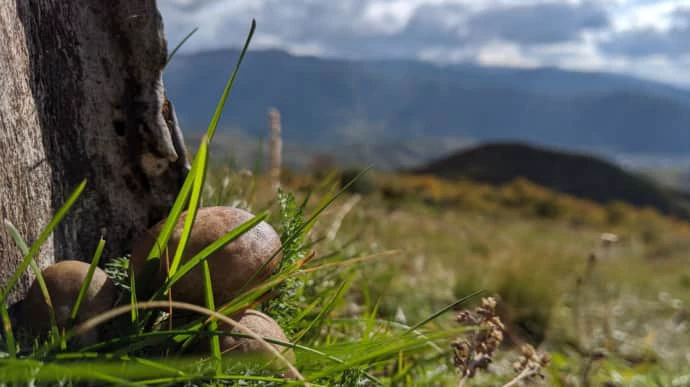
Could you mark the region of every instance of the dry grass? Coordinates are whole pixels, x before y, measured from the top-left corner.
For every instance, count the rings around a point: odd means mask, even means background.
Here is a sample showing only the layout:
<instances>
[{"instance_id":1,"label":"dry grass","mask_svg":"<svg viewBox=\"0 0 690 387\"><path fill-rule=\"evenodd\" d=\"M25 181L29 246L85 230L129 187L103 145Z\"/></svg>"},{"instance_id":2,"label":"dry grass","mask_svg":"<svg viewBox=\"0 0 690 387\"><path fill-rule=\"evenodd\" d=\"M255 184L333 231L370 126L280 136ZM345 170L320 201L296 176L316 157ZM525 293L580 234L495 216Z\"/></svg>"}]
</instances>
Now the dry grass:
<instances>
[{"instance_id":1,"label":"dry grass","mask_svg":"<svg viewBox=\"0 0 690 387\"><path fill-rule=\"evenodd\" d=\"M548 191L521 179L499 188L464 181L453 183L428 177L371 174L364 185L369 193L356 192L339 200L320 217L310 235L319 256L325 260L395 250L400 252L368 263L355 271L355 279L343 302L333 310L332 318L365 319L372 317L407 324L424 319L438 309L481 288L498 298L497 311L506 327L504 345L486 371L473 378L471 385L499 385L516 377L514 364L526 359L522 344L533 344L539 353L547 352L552 362L544 372L546 385L577 386L609 384L614 385L677 385L689 371L690 339L688 334L690 291L690 225L664 217L650 209L639 210L618 202L605 206ZM208 199L228 198L254 209L272 206L266 180L231 172L229 187L252 187L219 195L208 192ZM304 193L313 191L311 202L316 203L326 190L323 175L317 180L298 174L286 174L285 187ZM304 293L319 292L333 286L327 277L306 283ZM428 324L432 329L451 329L457 324L447 315ZM333 325L321 328L330 338L351 334ZM223 179L210 174L209 185L222 186ZM450 355L438 359L440 369L449 365ZM457 383L458 376L448 374L444 383ZM237 184L250 179L253 185Z\"/></svg>"},{"instance_id":2,"label":"dry grass","mask_svg":"<svg viewBox=\"0 0 690 387\"><path fill-rule=\"evenodd\" d=\"M566 385L586 385L595 381L618 381L623 385L649 377L670 378L689 372L690 342L688 335L690 290L690 227L686 223L664 217L649 209L641 210L619 203L604 206L554 193L522 180L497 188L465 182L451 183L427 177L391 176L374 176L380 191L364 197L342 222L340 240L353 240L360 248L375 251L395 248L403 251L398 257L377 263L361 276L361 284L372 298L382 300L377 313L391 318L400 314L413 321L460 296L482 289L499 297L502 306L500 313L507 327L508 343L532 342L556 354L551 368L550 383ZM540 213L538 203L552 203L556 211ZM591 268L590 257L596 257L596 264ZM597 358L599 349L607 354ZM577 307L573 298L581 298Z\"/></svg>"}]
</instances>

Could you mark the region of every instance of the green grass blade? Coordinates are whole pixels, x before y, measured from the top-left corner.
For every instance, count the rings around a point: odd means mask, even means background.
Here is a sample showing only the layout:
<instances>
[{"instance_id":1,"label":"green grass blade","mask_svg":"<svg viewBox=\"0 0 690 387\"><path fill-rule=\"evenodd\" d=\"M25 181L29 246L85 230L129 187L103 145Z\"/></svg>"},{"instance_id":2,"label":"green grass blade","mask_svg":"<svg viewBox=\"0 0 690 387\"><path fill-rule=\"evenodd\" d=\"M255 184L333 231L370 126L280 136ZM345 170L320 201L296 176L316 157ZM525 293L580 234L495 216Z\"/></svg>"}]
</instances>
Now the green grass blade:
<instances>
[{"instance_id":1,"label":"green grass blade","mask_svg":"<svg viewBox=\"0 0 690 387\"><path fill-rule=\"evenodd\" d=\"M134 324L138 319L138 308L136 308L137 302L137 297L136 280L133 268L131 264L128 264L128 268L130 285L130 305L136 306L131 309L130 314L130 321Z\"/></svg>"},{"instance_id":2,"label":"green grass blade","mask_svg":"<svg viewBox=\"0 0 690 387\"><path fill-rule=\"evenodd\" d=\"M229 385L264 385L267 383L261 383L247 384L248 381L261 382L269 382L269 385L290 385L290 380L281 378L265 376L243 375L216 375L211 378L211 381L216 382L227 382L222 384L224 385L231 381L242 382L243 384L234 383ZM161 384L168 385L190 385L190 383L186 384L182 382L192 382L197 379L204 379L197 375L191 375L189 376L152 379L141 381L142 384L147 385L157 385ZM312 384L312 386L318 386L313 384Z\"/></svg>"},{"instance_id":3,"label":"green grass blade","mask_svg":"<svg viewBox=\"0 0 690 387\"><path fill-rule=\"evenodd\" d=\"M28 254L25 255L19 266L7 283L3 289L0 298L0 303L6 303L8 297L11 291L18 281L20 277L29 266L31 262L39 252L40 248L76 201L86 186L86 180L83 180L67 199L67 200L57 212L46 227L40 234L36 241L32 244Z\"/></svg>"},{"instance_id":4,"label":"green grass blade","mask_svg":"<svg viewBox=\"0 0 690 387\"><path fill-rule=\"evenodd\" d=\"M264 293L278 285L287 279L302 273L296 273L296 270L287 270L274 276L273 276L259 285L240 294L233 300L219 307L217 312L226 316L232 315L243 307L249 305ZM190 330L198 331L204 326L204 321L198 322L199 321L190 323L187 327ZM178 343L186 340L188 338L182 337L175 337L174 341Z\"/></svg>"},{"instance_id":5,"label":"green grass blade","mask_svg":"<svg viewBox=\"0 0 690 387\"><path fill-rule=\"evenodd\" d=\"M248 285L252 283L256 278L256 276L263 272L265 267L273 261L278 255L282 251L283 247L290 244L299 238L311 229L315 223L319 215L335 201L339 197L343 194L362 176L373 168L370 166L364 169L335 194L330 197L325 197L309 218L295 230L293 234L283 242L281 246L245 283L241 289L240 292L244 291Z\"/></svg>"},{"instance_id":6,"label":"green grass blade","mask_svg":"<svg viewBox=\"0 0 690 387\"><path fill-rule=\"evenodd\" d=\"M330 367L323 367L303 356L302 368L309 377L314 380L341 372L341 371L358 367L372 367L378 364L393 363L398 353L402 352L409 353L421 353L428 344L428 340L437 341L445 340L467 331L466 326L438 332L430 335L425 339L409 336L391 336L382 338L364 339L354 342L349 342L332 345L319 350L332 355L342 353L344 362ZM308 368L316 369L314 374L308 373Z\"/></svg>"},{"instance_id":7,"label":"green grass blade","mask_svg":"<svg viewBox=\"0 0 690 387\"><path fill-rule=\"evenodd\" d=\"M269 216L266 211L261 214L256 216L240 225L206 247L179 268L173 276L169 277L166 283L152 298L153 299L157 298L164 294L178 281L186 274L203 261L204 261L213 253L234 240L241 236Z\"/></svg>"},{"instance_id":8,"label":"green grass blade","mask_svg":"<svg viewBox=\"0 0 690 387\"><path fill-rule=\"evenodd\" d=\"M16 358L17 352L16 342L14 337L13 330L7 307L5 303L0 303L0 316L2 319L2 324L4 333L4 337L6 342L8 353L11 358Z\"/></svg>"},{"instance_id":9,"label":"green grass blade","mask_svg":"<svg viewBox=\"0 0 690 387\"><path fill-rule=\"evenodd\" d=\"M441 315L454 308L464 303L478 295L484 292L484 290L479 290L454 302L450 304L445 306L437 311L433 313L428 317L411 327L404 333L407 334L411 333L417 330L421 327L425 325L429 322L434 320Z\"/></svg>"},{"instance_id":10,"label":"green grass blade","mask_svg":"<svg viewBox=\"0 0 690 387\"><path fill-rule=\"evenodd\" d=\"M336 193L331 197L323 201L317 208L305 223L300 229L300 231L304 230L308 230L312 227L319 215L335 201L339 197L343 194L361 177L372 169L370 165L359 173Z\"/></svg>"},{"instance_id":11,"label":"green grass blade","mask_svg":"<svg viewBox=\"0 0 690 387\"><path fill-rule=\"evenodd\" d=\"M84 351L84 352L56 354L54 358L57 360L74 360L87 361L95 359L118 360L123 363L132 363L139 364L147 368L161 371L167 374L171 374L180 376L184 376L185 372L180 369L166 364L160 361L126 355L118 357L108 353L104 354L93 352Z\"/></svg>"},{"instance_id":12,"label":"green grass blade","mask_svg":"<svg viewBox=\"0 0 690 387\"><path fill-rule=\"evenodd\" d=\"M151 250L147 256L147 261L160 258L179 218L184 209L184 206L190 194L196 173L198 169L193 167L196 163L196 157L193 163L193 165L184 182L182 187L179 192L168 216Z\"/></svg>"},{"instance_id":13,"label":"green grass blade","mask_svg":"<svg viewBox=\"0 0 690 387\"><path fill-rule=\"evenodd\" d=\"M200 332L194 329L178 329L169 331L155 331L139 334L135 334L114 338L106 342L98 343L84 349L85 352L73 354L56 354L56 359L79 359L82 357L87 358L89 352L94 357L105 356L94 352L101 348L109 348L113 346L121 346L128 350L138 350L151 345L156 345L171 337L180 336L190 337L201 334L203 335L228 336L240 338L252 338L248 334L222 331L212 332ZM315 348L268 337L263 337L267 342L273 344L286 348L291 348L313 356L318 359L340 364L345 364L344 360L334 355L319 350ZM378 380L373 376L365 372L363 375L379 386L384 384ZM162 364L158 362L155 368L171 372L177 369L171 367L161 368ZM164 363L173 366L178 365L173 361L166 359ZM135 347L131 347L130 344L135 344ZM148 340L149 345L145 345ZM195 375L189 375L191 378Z\"/></svg>"},{"instance_id":14,"label":"green grass blade","mask_svg":"<svg viewBox=\"0 0 690 387\"><path fill-rule=\"evenodd\" d=\"M383 327L397 329L395 330L408 331L410 328L410 326L394 321L388 320L376 319L375 323ZM340 324L367 324L369 319L365 320L350 318L352 319L343 318L330 319L329 322L331 325ZM445 352L443 349L431 341L428 342L430 347L435 351L440 354L444 354ZM423 339L427 339L426 335L418 331L413 331L417 337Z\"/></svg>"},{"instance_id":15,"label":"green grass blade","mask_svg":"<svg viewBox=\"0 0 690 387\"><path fill-rule=\"evenodd\" d=\"M194 184L197 179L196 175L200 173L200 169L206 169L205 156L203 164L198 152L195 157L190 173L188 175L168 217L162 228L157 240L147 258L149 260L160 257L170 237ZM226 84L224 91L219 101L206 133L207 145L212 139L221 116L224 107L239 69L254 33L256 26L255 20L252 20L251 28L240 56L235 68L230 78ZM175 265L173 273L168 279L168 285L164 286L163 292L167 292L178 273L177 267ZM160 296L161 292L159 291L151 298L154 299ZM182 246L178 246L178 251L183 251ZM194 204L190 203L190 206L198 204L198 199ZM200 263L200 259L195 263Z\"/></svg>"},{"instance_id":16,"label":"green grass blade","mask_svg":"<svg viewBox=\"0 0 690 387\"><path fill-rule=\"evenodd\" d=\"M284 241L279 249L265 262L261 266L244 284L240 291L240 293L246 289L248 285L252 283L256 278L256 276L263 272L265 267L273 261L283 249L285 245L289 245L302 236L311 229L315 223L319 215L335 201L339 197L343 194L362 176L373 168L370 166L364 169L335 194L330 197L326 196L319 206L314 211L310 217L293 232L293 234Z\"/></svg>"},{"instance_id":17,"label":"green grass blade","mask_svg":"<svg viewBox=\"0 0 690 387\"><path fill-rule=\"evenodd\" d=\"M157 271L158 265L169 240L174 230L180 216L183 211L192 190L196 176L199 172L199 155L197 154L194 158L191 169L185 178L185 180L161 229L152 247L147 256L143 271L145 279L155 268ZM134 286L135 277L132 269L130 265L130 276L131 304L136 306L136 290ZM130 313L132 324L138 320L138 309L133 307ZM148 321L153 312L149 311L144 319L144 322Z\"/></svg>"},{"instance_id":18,"label":"green grass blade","mask_svg":"<svg viewBox=\"0 0 690 387\"><path fill-rule=\"evenodd\" d=\"M225 87L221 97L218 103L214 114L208 128L207 133L209 141L211 141L214 135L216 128L221 117L223 109L228 98L236 77L249 45L256 29L256 21L252 20L250 31L247 37L237 63Z\"/></svg>"},{"instance_id":19,"label":"green grass blade","mask_svg":"<svg viewBox=\"0 0 690 387\"><path fill-rule=\"evenodd\" d=\"M207 163L208 149L208 140L205 135L201 141L195 160L195 171L191 194L183 228L174 257L169 270L168 277L173 276L179 267L184 251L188 242L199 205L201 194L203 188Z\"/></svg>"},{"instance_id":20,"label":"green grass blade","mask_svg":"<svg viewBox=\"0 0 690 387\"><path fill-rule=\"evenodd\" d=\"M8 219L4 220L5 226L8 232L15 242L19 248L23 255L27 255L29 252L29 248L17 229Z\"/></svg>"},{"instance_id":21,"label":"green grass blade","mask_svg":"<svg viewBox=\"0 0 690 387\"><path fill-rule=\"evenodd\" d=\"M325 318L332 312L336 305L344 296L354 280L354 276L350 276L346 281L344 281L334 293L332 297L326 303L319 313L313 320L309 322L308 326L306 327L293 338L294 341L298 341L311 330L319 326Z\"/></svg>"},{"instance_id":22,"label":"green grass blade","mask_svg":"<svg viewBox=\"0 0 690 387\"><path fill-rule=\"evenodd\" d=\"M163 70L165 70L172 59L177 52L186 42L193 35L197 32L199 28L195 27L192 31L187 34L174 48L167 57L166 62L163 68Z\"/></svg>"},{"instance_id":23,"label":"green grass blade","mask_svg":"<svg viewBox=\"0 0 690 387\"><path fill-rule=\"evenodd\" d=\"M213 293L212 283L209 265L207 259L202 262L203 272L204 297L207 308L213 311L216 311ZM212 357L219 362L221 360L220 341L218 335L212 335L210 338L210 348ZM217 320L213 320L209 322L209 330L212 332L216 332L218 325ZM221 373L220 362L217 365L217 373Z\"/></svg>"},{"instance_id":24,"label":"green grass blade","mask_svg":"<svg viewBox=\"0 0 690 387\"><path fill-rule=\"evenodd\" d=\"M33 258L30 262L30 266L36 277L36 281L38 284L47 306L48 306L49 317L53 338L59 337L59 328L58 328L51 297L48 290L46 283L40 268ZM9 221L5 219L5 225L9 233L19 248L23 255L27 255L29 252L29 248L14 225Z\"/></svg>"},{"instance_id":25,"label":"green grass blade","mask_svg":"<svg viewBox=\"0 0 690 387\"><path fill-rule=\"evenodd\" d=\"M73 306L72 311L70 317L70 325L76 320L79 309L82 303L90 285L96 268L97 268L105 246L105 241L102 235L95 251L84 281L82 284L76 300Z\"/></svg>"}]
</instances>

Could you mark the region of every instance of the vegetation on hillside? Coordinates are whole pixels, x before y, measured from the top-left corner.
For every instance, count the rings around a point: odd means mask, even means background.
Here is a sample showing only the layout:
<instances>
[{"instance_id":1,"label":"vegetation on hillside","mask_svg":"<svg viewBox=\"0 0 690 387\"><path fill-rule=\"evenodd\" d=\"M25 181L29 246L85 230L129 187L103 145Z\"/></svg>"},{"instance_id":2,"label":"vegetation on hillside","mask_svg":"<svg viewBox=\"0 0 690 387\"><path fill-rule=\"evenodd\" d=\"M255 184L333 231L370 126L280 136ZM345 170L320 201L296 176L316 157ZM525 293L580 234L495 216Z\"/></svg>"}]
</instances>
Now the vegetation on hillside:
<instances>
[{"instance_id":1,"label":"vegetation on hillside","mask_svg":"<svg viewBox=\"0 0 690 387\"><path fill-rule=\"evenodd\" d=\"M433 175L450 179L467 179L490 184L504 184L518 177L522 177L542 186L560 192L606 204L617 200L641 207L651 207L670 215L690 219L690 201L680 193L660 186L655 182L647 178L622 169L614 164L592 156L560 151L518 143L491 143L449 155L421 167L415 168L412 172Z\"/></svg>"}]
</instances>

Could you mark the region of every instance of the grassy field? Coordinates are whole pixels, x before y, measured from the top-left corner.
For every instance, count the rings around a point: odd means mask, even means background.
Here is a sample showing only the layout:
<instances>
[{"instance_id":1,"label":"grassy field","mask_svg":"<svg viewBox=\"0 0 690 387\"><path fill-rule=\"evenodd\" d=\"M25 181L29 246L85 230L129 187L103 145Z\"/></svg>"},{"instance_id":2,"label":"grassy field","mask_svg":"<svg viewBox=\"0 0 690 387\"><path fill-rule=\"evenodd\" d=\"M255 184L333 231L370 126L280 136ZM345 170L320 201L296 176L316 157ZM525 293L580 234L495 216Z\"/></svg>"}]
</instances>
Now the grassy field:
<instances>
[{"instance_id":1,"label":"grassy field","mask_svg":"<svg viewBox=\"0 0 690 387\"><path fill-rule=\"evenodd\" d=\"M689 383L690 268L687 252L690 245L690 225L620 203L603 206L551 192L521 179L497 188L465 181L449 182L423 176L389 175L369 172L348 185L353 172L319 171L316 176L287 174L281 193L272 192L266 177L214 163L208 169L196 200L199 206L223 205L240 207L262 215L277 229L283 241L283 264L264 284L216 310L224 314L249 307L264 311L280 324L290 342L270 341L282 348L289 345L296 354L295 366L301 378L314 385L438 385L509 386L527 382L551 386L683 386ZM190 352L184 342L227 333L216 332L201 318L170 331L170 316L157 311L155 325L141 325L141 317L128 319L131 301L126 257L110 263L109 272L121 286L120 317L93 324L105 328L105 341L84 348L69 341L82 328L51 334L43 341L21 340L17 349L5 326L4 357L0 359L0 377L4 381L77 384L86 380L112 384L157 385L281 385L295 382L263 361Z\"/></svg>"},{"instance_id":2,"label":"grassy field","mask_svg":"<svg viewBox=\"0 0 690 387\"><path fill-rule=\"evenodd\" d=\"M689 372L690 340L687 330L690 268L689 264L690 230L687 224L663 217L652 210L641 210L617 203L605 207L553 193L521 180L496 188L467 182L449 183L426 177L373 175L368 184L378 187L373 192L361 197L343 220L338 233L343 240L352 240L366 251L401 250L397 254L363 268L362 285L382 300L378 312L386 319L402 313L409 321L416 321L446 303L480 289L498 298L500 313L507 327L507 351L525 341L538 345L552 356L548 385L599 385L604 382L647 385L656 383L685 385L681 378ZM449 316L437 322L440 328L452 323ZM338 216L338 208L333 208L333 216Z\"/></svg>"},{"instance_id":3,"label":"grassy field","mask_svg":"<svg viewBox=\"0 0 690 387\"><path fill-rule=\"evenodd\" d=\"M650 209L637 209L618 202L603 206L552 192L520 179L499 188L463 181L454 183L426 177L369 173L352 186L349 191L322 215L309 236L320 255L329 259L380 254L386 255L357 266L350 290L331 316L369 317L406 324L421 321L449 303L479 290L498 299L498 313L505 325L505 340L488 370L473 377L472 385L496 385L515 377L511 364L519 357L520 344L531 343L552 359L544 374L546 385L580 386L597 385L687 385L690 339L688 335L690 272L688 253L690 246L690 225L665 217ZM300 195L316 190L323 177L292 176L288 183ZM437 383L450 386L459 379L452 366L449 340L446 355L438 359L438 367L449 367L444 378ZM429 323L425 328L440 332L458 327L451 311ZM260 202L255 191L242 203ZM480 295L469 305L479 304Z\"/></svg>"},{"instance_id":4,"label":"grassy field","mask_svg":"<svg viewBox=\"0 0 690 387\"><path fill-rule=\"evenodd\" d=\"M156 263L171 259L163 283L150 298L138 299L128 256L110 259L106 270L118 286L120 298L114 309L79 324L72 320L79 314L79 303L66 300L72 316L64 328L57 325L53 307L49 331L38 337L23 335L23 325L11 319L5 301L23 270L34 270L41 284L42 276L33 258L87 185L84 181L57 212L41 234L29 247L6 219L5 225L25 257L13 277L1 290L0 382L9 385L177 385L450 386L514 386L532 383L550 386L690 386L690 264L690 225L618 202L603 206L551 192L521 179L497 188L465 181L447 182L430 177L320 170L311 175L285 174L282 191L272 191L265 175L235 170L209 158L208 149L237 70L231 76L211 123L195 154L192 168L158 236L157 246L166 246L173 226L183 220L182 236L190 234L196 208L218 205L244 208L257 216L228 232L186 262L179 262L181 253L153 247L147 259ZM215 305L208 257L212 254L264 219L280 234L282 263L262 283L246 288L225 305ZM248 308L261 310L276 321L288 339L219 329L219 322L238 327L231 317ZM201 267L204 305L179 304L171 290L188 269ZM226 336L255 341L271 358L220 353L219 339ZM78 340L91 329L98 329L102 340L84 345ZM90 264L93 271L107 241L102 238ZM82 298L90 284L88 276L75 299ZM181 321L179 309L195 312ZM43 284L43 299L51 299ZM288 361L292 350L297 360Z\"/></svg>"}]
</instances>

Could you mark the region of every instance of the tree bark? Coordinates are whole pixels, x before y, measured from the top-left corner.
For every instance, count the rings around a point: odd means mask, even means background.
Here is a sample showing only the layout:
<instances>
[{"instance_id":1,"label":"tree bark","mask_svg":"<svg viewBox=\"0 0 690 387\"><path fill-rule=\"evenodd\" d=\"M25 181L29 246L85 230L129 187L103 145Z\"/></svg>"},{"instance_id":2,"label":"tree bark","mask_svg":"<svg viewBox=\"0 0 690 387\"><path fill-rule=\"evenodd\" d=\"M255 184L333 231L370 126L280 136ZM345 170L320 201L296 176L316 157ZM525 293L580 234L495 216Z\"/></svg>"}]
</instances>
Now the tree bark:
<instances>
[{"instance_id":1,"label":"tree bark","mask_svg":"<svg viewBox=\"0 0 690 387\"><path fill-rule=\"evenodd\" d=\"M105 260L128 253L133 239L166 215L189 168L180 131L171 104L166 100L161 77L167 54L161 18L154 0L0 0L0 153L0 216L14 223L28 242L32 242L81 180L88 179L87 187L76 204L41 251L38 260L40 267L64 259L90 260L102 231L106 240ZM21 261L21 254L4 229L0 233L0 280L4 285ZM15 301L23 296L32 277L26 273L9 301Z\"/></svg>"}]
</instances>

